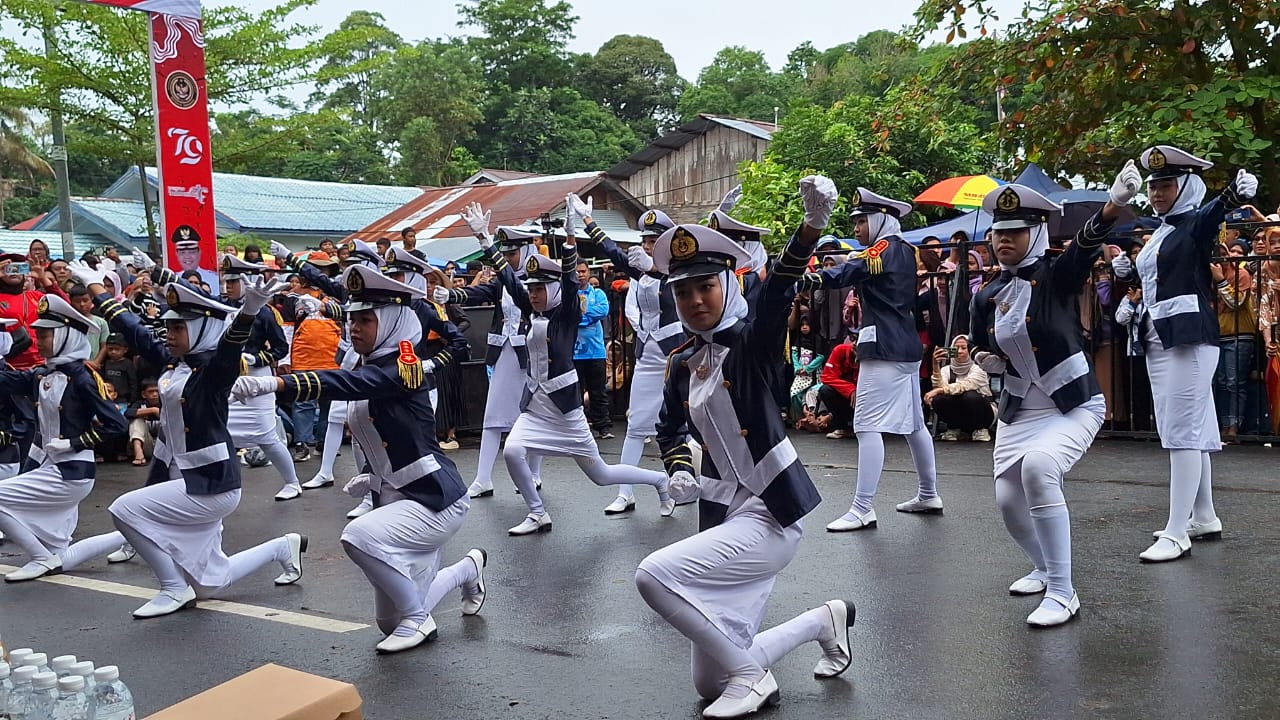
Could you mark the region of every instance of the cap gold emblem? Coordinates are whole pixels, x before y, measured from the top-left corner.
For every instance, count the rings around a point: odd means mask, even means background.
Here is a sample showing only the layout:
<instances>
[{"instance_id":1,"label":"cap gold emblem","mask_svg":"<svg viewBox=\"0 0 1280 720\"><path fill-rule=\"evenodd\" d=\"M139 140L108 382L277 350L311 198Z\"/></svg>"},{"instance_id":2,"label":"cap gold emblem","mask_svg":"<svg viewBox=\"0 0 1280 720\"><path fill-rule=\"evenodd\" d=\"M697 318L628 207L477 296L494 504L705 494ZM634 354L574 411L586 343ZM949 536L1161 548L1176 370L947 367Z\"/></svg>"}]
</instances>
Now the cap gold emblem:
<instances>
[{"instance_id":1,"label":"cap gold emblem","mask_svg":"<svg viewBox=\"0 0 1280 720\"><path fill-rule=\"evenodd\" d=\"M365 282L360 272L354 270L349 273L347 280L347 289L353 293L359 293L363 291L365 287Z\"/></svg>"},{"instance_id":2,"label":"cap gold emblem","mask_svg":"<svg viewBox=\"0 0 1280 720\"><path fill-rule=\"evenodd\" d=\"M1164 168L1167 163L1167 158L1163 151L1156 147L1150 154L1148 158L1148 167L1152 170L1159 170Z\"/></svg>"},{"instance_id":3,"label":"cap gold emblem","mask_svg":"<svg viewBox=\"0 0 1280 720\"><path fill-rule=\"evenodd\" d=\"M1021 197L1011 188L1007 188L997 197L996 206L999 211L1008 213L1018 211L1021 207Z\"/></svg>"},{"instance_id":4,"label":"cap gold emblem","mask_svg":"<svg viewBox=\"0 0 1280 720\"><path fill-rule=\"evenodd\" d=\"M37 309L38 314L43 314L48 312L49 308L49 302L47 297L41 297L38 304Z\"/></svg>"},{"instance_id":5,"label":"cap gold emblem","mask_svg":"<svg viewBox=\"0 0 1280 720\"><path fill-rule=\"evenodd\" d=\"M172 287L167 289L165 298L168 305L175 308L179 303L179 295L176 289Z\"/></svg>"},{"instance_id":6,"label":"cap gold emblem","mask_svg":"<svg viewBox=\"0 0 1280 720\"><path fill-rule=\"evenodd\" d=\"M718 230L720 225L719 220L717 214L714 213L710 216L708 225L711 229Z\"/></svg>"},{"instance_id":7,"label":"cap gold emblem","mask_svg":"<svg viewBox=\"0 0 1280 720\"><path fill-rule=\"evenodd\" d=\"M671 249L671 255L673 260L684 261L690 259L698 252L698 243L696 238L688 231L682 228L677 230L672 240ZM714 223L714 215L712 219Z\"/></svg>"},{"instance_id":8,"label":"cap gold emblem","mask_svg":"<svg viewBox=\"0 0 1280 720\"><path fill-rule=\"evenodd\" d=\"M860 190L855 190L851 198L851 203L855 208L862 205L862 198Z\"/></svg>"},{"instance_id":9,"label":"cap gold emblem","mask_svg":"<svg viewBox=\"0 0 1280 720\"><path fill-rule=\"evenodd\" d=\"M531 274L536 273L539 269L539 263L536 257L530 256L527 261L525 268L527 273Z\"/></svg>"},{"instance_id":10,"label":"cap gold emblem","mask_svg":"<svg viewBox=\"0 0 1280 720\"><path fill-rule=\"evenodd\" d=\"M495 237L497 242L505 242L508 240L508 236L505 230L501 229L497 233Z\"/></svg>"},{"instance_id":11,"label":"cap gold emblem","mask_svg":"<svg viewBox=\"0 0 1280 720\"><path fill-rule=\"evenodd\" d=\"M225 272L232 270L232 260L230 255L224 255L222 263L222 270Z\"/></svg>"},{"instance_id":12,"label":"cap gold emblem","mask_svg":"<svg viewBox=\"0 0 1280 720\"><path fill-rule=\"evenodd\" d=\"M642 224L646 225L650 225L656 223L657 219L656 212L651 210L647 212L642 221Z\"/></svg>"}]
</instances>

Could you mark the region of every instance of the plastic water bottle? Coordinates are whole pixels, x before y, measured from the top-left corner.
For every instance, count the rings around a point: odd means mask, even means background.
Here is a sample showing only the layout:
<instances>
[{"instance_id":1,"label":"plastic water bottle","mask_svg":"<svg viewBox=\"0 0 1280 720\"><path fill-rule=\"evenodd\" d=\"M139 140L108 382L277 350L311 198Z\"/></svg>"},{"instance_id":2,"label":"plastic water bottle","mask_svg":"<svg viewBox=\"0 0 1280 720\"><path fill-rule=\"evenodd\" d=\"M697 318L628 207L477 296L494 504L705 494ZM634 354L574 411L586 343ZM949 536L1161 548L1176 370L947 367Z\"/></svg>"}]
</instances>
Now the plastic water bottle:
<instances>
[{"instance_id":1,"label":"plastic water bottle","mask_svg":"<svg viewBox=\"0 0 1280 720\"><path fill-rule=\"evenodd\" d=\"M50 720L55 705L58 699L58 678L53 672L40 672L35 675L32 681L33 688L26 706L26 714L23 720Z\"/></svg>"},{"instance_id":2,"label":"plastic water bottle","mask_svg":"<svg viewBox=\"0 0 1280 720\"><path fill-rule=\"evenodd\" d=\"M4 662L0 662L0 720L4 720L8 718L9 700L13 690L13 685L10 679L10 666Z\"/></svg>"},{"instance_id":3,"label":"plastic water bottle","mask_svg":"<svg viewBox=\"0 0 1280 720\"><path fill-rule=\"evenodd\" d=\"M70 669L78 662L78 658L74 655L64 655L53 658L50 664L50 668L60 679L71 674Z\"/></svg>"},{"instance_id":4,"label":"plastic water bottle","mask_svg":"<svg viewBox=\"0 0 1280 720\"><path fill-rule=\"evenodd\" d=\"M38 672L36 668L28 666L23 666L12 670L10 678L14 687L10 692L7 711L11 720L25 720L27 716L25 711L33 689L33 678Z\"/></svg>"},{"instance_id":5,"label":"plastic water bottle","mask_svg":"<svg viewBox=\"0 0 1280 720\"><path fill-rule=\"evenodd\" d=\"M71 675L58 679L58 696L50 714L50 720L90 720L88 706L88 701L84 692L84 677Z\"/></svg>"},{"instance_id":6,"label":"plastic water bottle","mask_svg":"<svg viewBox=\"0 0 1280 720\"><path fill-rule=\"evenodd\" d=\"M30 648L19 648L10 651L8 663L13 671L23 666L23 660L35 652Z\"/></svg>"},{"instance_id":7,"label":"plastic water bottle","mask_svg":"<svg viewBox=\"0 0 1280 720\"><path fill-rule=\"evenodd\" d=\"M96 684L93 695L94 711L94 720L136 720L132 694L124 683L119 680L119 669L115 666L105 666L95 671L94 676Z\"/></svg>"},{"instance_id":8,"label":"plastic water bottle","mask_svg":"<svg viewBox=\"0 0 1280 720\"><path fill-rule=\"evenodd\" d=\"M93 695L93 691L95 684L93 677L95 669L93 663L89 661L79 661L71 668L71 676L83 677L84 683L83 692L85 696L88 710L86 714L92 720L94 710ZM0 714L0 720L4 719Z\"/></svg>"},{"instance_id":9,"label":"plastic water bottle","mask_svg":"<svg viewBox=\"0 0 1280 720\"><path fill-rule=\"evenodd\" d=\"M49 672L51 671L48 665L47 655L45 653L33 652L25 657L23 661L23 665L37 668L40 673Z\"/></svg>"}]
</instances>

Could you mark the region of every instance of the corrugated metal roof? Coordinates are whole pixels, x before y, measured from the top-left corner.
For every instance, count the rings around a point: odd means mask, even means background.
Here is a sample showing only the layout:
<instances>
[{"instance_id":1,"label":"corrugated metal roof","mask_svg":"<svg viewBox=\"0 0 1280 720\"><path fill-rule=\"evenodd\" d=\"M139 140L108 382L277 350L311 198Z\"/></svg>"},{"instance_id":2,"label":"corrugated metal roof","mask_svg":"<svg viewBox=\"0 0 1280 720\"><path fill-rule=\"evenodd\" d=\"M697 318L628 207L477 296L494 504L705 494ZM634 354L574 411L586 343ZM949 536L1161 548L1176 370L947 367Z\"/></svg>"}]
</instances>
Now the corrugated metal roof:
<instances>
[{"instance_id":1,"label":"corrugated metal roof","mask_svg":"<svg viewBox=\"0 0 1280 720\"><path fill-rule=\"evenodd\" d=\"M19 223L15 224L10 227L11 230L30 230L42 219L43 219L46 213L41 213L41 214Z\"/></svg>"},{"instance_id":2,"label":"corrugated metal roof","mask_svg":"<svg viewBox=\"0 0 1280 720\"><path fill-rule=\"evenodd\" d=\"M37 239L44 241L49 247L51 258L58 258L63 256L60 233L56 231L22 231L10 229L0 229L0 252L26 254L29 250L31 242ZM73 238L76 257L89 250L96 250L110 244L103 236L90 234L74 233ZM127 252L130 248L121 245L121 251Z\"/></svg>"},{"instance_id":3,"label":"corrugated metal roof","mask_svg":"<svg viewBox=\"0 0 1280 720\"><path fill-rule=\"evenodd\" d=\"M705 134L713 127L718 125L731 128L760 139L768 141L780 127L772 123L706 114L701 114L698 118L680 126L670 133L652 141L643 148L606 171L606 175L612 178L626 179L643 169L654 164L663 157Z\"/></svg>"},{"instance_id":4,"label":"corrugated metal roof","mask_svg":"<svg viewBox=\"0 0 1280 720\"><path fill-rule=\"evenodd\" d=\"M73 198L72 203L73 209L78 208L118 229L124 234L134 239L142 239L144 244L147 237L146 217L144 204L140 201L100 198ZM57 217L49 217L50 221Z\"/></svg>"},{"instance_id":5,"label":"corrugated metal roof","mask_svg":"<svg viewBox=\"0 0 1280 720\"><path fill-rule=\"evenodd\" d=\"M481 182L498 182L540 176L543 174L518 171L502 170L487 168L482 169L459 184L464 186L477 184Z\"/></svg>"},{"instance_id":6,"label":"corrugated metal roof","mask_svg":"<svg viewBox=\"0 0 1280 720\"><path fill-rule=\"evenodd\" d=\"M492 227L503 225L520 225L538 219L542 212L563 211L564 198L569 193L584 193L602 179L602 172L586 172L562 175L533 177L475 186L428 189L418 197L358 231L348 237L372 241L380 237L399 238L400 229L415 227L420 245L434 238L471 238L471 233L459 215L466 204L476 202L492 213Z\"/></svg>"},{"instance_id":7,"label":"corrugated metal roof","mask_svg":"<svg viewBox=\"0 0 1280 720\"><path fill-rule=\"evenodd\" d=\"M422 194L424 189L417 187L366 185L265 177L215 172L213 176L213 201L217 212L229 220L235 229L247 232L261 231L272 232L350 233L371 223ZM136 170L123 176L102 194L107 197L122 197L141 200ZM146 170L150 186L156 187L156 169L150 167Z\"/></svg>"}]
</instances>

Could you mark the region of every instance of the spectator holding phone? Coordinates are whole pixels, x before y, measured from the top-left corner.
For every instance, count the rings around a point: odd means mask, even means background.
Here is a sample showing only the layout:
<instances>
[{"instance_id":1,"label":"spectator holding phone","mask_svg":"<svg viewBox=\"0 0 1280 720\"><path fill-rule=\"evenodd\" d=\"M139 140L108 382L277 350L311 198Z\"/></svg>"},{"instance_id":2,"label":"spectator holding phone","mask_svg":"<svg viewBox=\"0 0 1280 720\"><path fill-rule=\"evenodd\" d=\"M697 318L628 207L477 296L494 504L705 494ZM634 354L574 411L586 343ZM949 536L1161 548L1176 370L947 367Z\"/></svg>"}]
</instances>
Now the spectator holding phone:
<instances>
[{"instance_id":1,"label":"spectator holding phone","mask_svg":"<svg viewBox=\"0 0 1280 720\"><path fill-rule=\"evenodd\" d=\"M44 293L38 291L25 289L29 267L26 256L14 253L0 254L0 318L13 319L34 338L32 323L38 318L38 306ZM44 363L44 359L40 354L35 343L8 360L16 370L27 370Z\"/></svg>"},{"instance_id":2,"label":"spectator holding phone","mask_svg":"<svg viewBox=\"0 0 1280 720\"><path fill-rule=\"evenodd\" d=\"M935 349L933 356L933 389L924 396L924 403L932 408L939 418L948 428L941 437L946 441L957 441L964 435L978 442L989 442L991 438L989 429L995 417L988 373L971 361L968 337L959 334L953 340L951 346Z\"/></svg>"}]
</instances>

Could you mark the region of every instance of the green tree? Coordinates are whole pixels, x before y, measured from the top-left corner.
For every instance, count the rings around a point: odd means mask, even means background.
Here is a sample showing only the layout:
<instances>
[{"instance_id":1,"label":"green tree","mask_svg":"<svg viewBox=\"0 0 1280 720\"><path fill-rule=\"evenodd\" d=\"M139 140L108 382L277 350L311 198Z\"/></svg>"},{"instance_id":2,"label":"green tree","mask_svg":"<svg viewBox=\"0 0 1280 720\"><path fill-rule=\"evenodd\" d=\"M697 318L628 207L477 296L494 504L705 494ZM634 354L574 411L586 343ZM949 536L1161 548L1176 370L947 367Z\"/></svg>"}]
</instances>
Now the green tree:
<instances>
[{"instance_id":1,"label":"green tree","mask_svg":"<svg viewBox=\"0 0 1280 720\"><path fill-rule=\"evenodd\" d=\"M1250 166L1260 177L1262 191L1270 204L1280 198L1280 167L1273 146L1280 129L1280 57L1275 40L1280 30L1280 15L1274 2L1229 0L1133 0L1123 3L1100 3L1083 0L1039 0L1024 7L1025 20L1011 25L1003 39L974 42L959 70L984 70L992 95L999 84L1007 90L1005 136L1026 149L1026 158L1053 170L1081 173L1093 180L1108 180L1126 159L1155 143L1179 144L1218 162L1214 179L1224 183L1237 167ZM946 27L949 40L966 37L973 30L983 37L996 18L990 4L974 0L925 0L916 11L919 34Z\"/></svg>"},{"instance_id":2,"label":"green tree","mask_svg":"<svg viewBox=\"0 0 1280 720\"><path fill-rule=\"evenodd\" d=\"M377 116L373 111L374 106L386 97L374 79L379 70L395 57L394 52L405 45L402 37L385 26L385 19L380 13L358 10L349 14L334 32L325 37L319 44L326 58L316 74L316 89L311 96L311 102L320 104L323 109L342 109L350 112L355 122L377 132Z\"/></svg>"},{"instance_id":3,"label":"green tree","mask_svg":"<svg viewBox=\"0 0 1280 720\"><path fill-rule=\"evenodd\" d=\"M469 43L491 86L499 93L502 87L512 91L542 87L559 87L566 84L571 66L564 49L573 35L573 26L577 19L569 3L561 0L466 0L457 6L460 16L459 27L477 29L479 34L469 39Z\"/></svg>"},{"instance_id":4,"label":"green tree","mask_svg":"<svg viewBox=\"0 0 1280 720\"><path fill-rule=\"evenodd\" d=\"M687 83L679 76L674 60L659 41L648 37L628 35L618 35L605 42L594 56L586 56L577 68L577 88L587 97L593 99L629 126L642 138L651 138L672 127L676 120L676 104Z\"/></svg>"},{"instance_id":5,"label":"green tree","mask_svg":"<svg viewBox=\"0 0 1280 720\"><path fill-rule=\"evenodd\" d=\"M53 173L50 166L31 144L28 133L31 123L25 111L17 106L0 104L0 180L11 179L23 180L30 185L39 177L47 177Z\"/></svg>"},{"instance_id":6,"label":"green tree","mask_svg":"<svg viewBox=\"0 0 1280 720\"><path fill-rule=\"evenodd\" d=\"M508 167L547 174L602 170L639 148L641 141L631 129L592 100L582 97L575 89L540 89L518 91L510 96L496 124L502 130L481 137L480 161L490 167Z\"/></svg>"},{"instance_id":7,"label":"green tree","mask_svg":"<svg viewBox=\"0 0 1280 720\"><path fill-rule=\"evenodd\" d=\"M297 148L286 161L281 174L287 177L311 180L365 184L390 184L392 178L389 163L382 154L373 131L334 111L324 110L313 115L290 118L298 131L290 136Z\"/></svg>"},{"instance_id":8,"label":"green tree","mask_svg":"<svg viewBox=\"0 0 1280 720\"><path fill-rule=\"evenodd\" d=\"M786 109L795 91L794 79L771 70L762 53L739 46L731 46L721 50L710 65L702 70L695 86L686 90L679 100L678 111L681 118L688 121L700 113L722 114L764 121L773 121L776 107L780 111Z\"/></svg>"}]
</instances>

